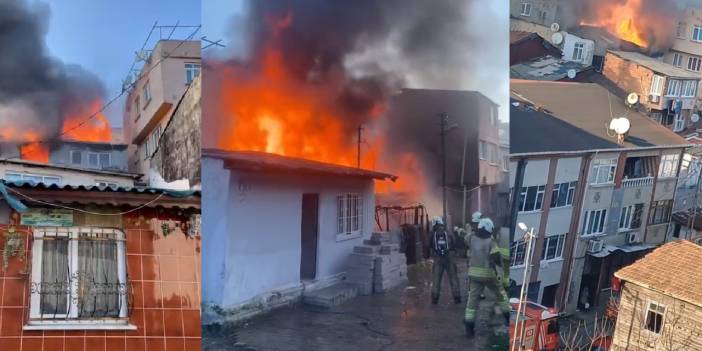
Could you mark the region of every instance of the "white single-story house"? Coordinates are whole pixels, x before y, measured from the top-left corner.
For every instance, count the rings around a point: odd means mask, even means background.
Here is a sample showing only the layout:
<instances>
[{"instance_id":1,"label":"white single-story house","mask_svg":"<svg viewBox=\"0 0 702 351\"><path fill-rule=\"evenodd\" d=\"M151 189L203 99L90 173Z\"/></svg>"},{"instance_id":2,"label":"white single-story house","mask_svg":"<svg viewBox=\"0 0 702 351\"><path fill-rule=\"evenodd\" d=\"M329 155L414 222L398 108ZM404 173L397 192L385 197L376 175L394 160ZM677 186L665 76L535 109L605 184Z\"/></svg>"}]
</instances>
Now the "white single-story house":
<instances>
[{"instance_id":1,"label":"white single-story house","mask_svg":"<svg viewBox=\"0 0 702 351\"><path fill-rule=\"evenodd\" d=\"M374 226L375 197L374 180L395 180L394 176L379 172L253 151L228 151L205 149L202 157L203 197L203 231L208 237L202 246L203 302L206 310L203 322L223 319L239 319L299 300L305 292L328 286L343 279L347 258L354 248L370 237Z\"/></svg>"}]
</instances>

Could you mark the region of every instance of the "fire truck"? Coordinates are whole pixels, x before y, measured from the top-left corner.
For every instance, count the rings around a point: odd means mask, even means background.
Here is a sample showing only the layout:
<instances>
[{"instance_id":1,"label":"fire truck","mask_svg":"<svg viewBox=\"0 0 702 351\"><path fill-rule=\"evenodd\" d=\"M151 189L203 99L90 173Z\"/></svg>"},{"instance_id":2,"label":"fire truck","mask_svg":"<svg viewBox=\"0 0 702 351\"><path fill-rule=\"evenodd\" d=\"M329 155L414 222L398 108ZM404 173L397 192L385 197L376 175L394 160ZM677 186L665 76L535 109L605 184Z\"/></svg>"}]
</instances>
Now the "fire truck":
<instances>
[{"instance_id":1,"label":"fire truck","mask_svg":"<svg viewBox=\"0 0 702 351\"><path fill-rule=\"evenodd\" d=\"M510 302L512 309L512 322L509 330L510 344L517 343L522 339L522 347L518 350L551 351L557 350L559 346L558 313L554 309L528 301L523 306L524 310L520 316L517 315L519 300L513 298Z\"/></svg>"}]
</instances>

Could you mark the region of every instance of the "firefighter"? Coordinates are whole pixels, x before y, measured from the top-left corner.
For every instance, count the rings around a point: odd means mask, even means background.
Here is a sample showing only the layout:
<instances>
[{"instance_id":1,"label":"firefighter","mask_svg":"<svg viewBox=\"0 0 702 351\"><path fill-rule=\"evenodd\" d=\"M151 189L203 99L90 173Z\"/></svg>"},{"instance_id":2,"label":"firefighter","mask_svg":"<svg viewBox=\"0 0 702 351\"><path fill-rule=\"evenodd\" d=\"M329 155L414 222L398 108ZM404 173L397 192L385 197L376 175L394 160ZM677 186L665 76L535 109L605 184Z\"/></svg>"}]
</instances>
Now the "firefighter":
<instances>
[{"instance_id":1,"label":"firefighter","mask_svg":"<svg viewBox=\"0 0 702 351\"><path fill-rule=\"evenodd\" d=\"M454 257L455 253L455 239L448 233L441 217L435 217L432 221L431 246L431 250L433 258L433 269L432 273L433 277L432 296L432 304L438 304L444 272L447 274L456 305L461 303L460 287L458 279L457 268Z\"/></svg>"},{"instance_id":2,"label":"firefighter","mask_svg":"<svg viewBox=\"0 0 702 351\"><path fill-rule=\"evenodd\" d=\"M466 230L469 234L464 235L464 239L466 247L466 258L467 258L466 262L469 267L470 265L470 253L469 244L470 236L475 234L478 229L478 224L483 216L481 212L477 211L472 214L470 223L466 224ZM482 292L479 296L481 300L485 298L485 296Z\"/></svg>"},{"instance_id":3,"label":"firefighter","mask_svg":"<svg viewBox=\"0 0 702 351\"><path fill-rule=\"evenodd\" d=\"M494 224L489 218L481 218L478 224L476 233L468 238L468 249L470 253L470 260L468 273L469 277L469 291L464 320L466 335L470 338L474 336L474 329L477 309L479 305L479 297L483 292L485 288L491 290L496 297L496 304L494 307L498 308L508 324L510 308L505 291L502 287L503 271L501 265L501 258L496 244L493 238Z\"/></svg>"}]
</instances>

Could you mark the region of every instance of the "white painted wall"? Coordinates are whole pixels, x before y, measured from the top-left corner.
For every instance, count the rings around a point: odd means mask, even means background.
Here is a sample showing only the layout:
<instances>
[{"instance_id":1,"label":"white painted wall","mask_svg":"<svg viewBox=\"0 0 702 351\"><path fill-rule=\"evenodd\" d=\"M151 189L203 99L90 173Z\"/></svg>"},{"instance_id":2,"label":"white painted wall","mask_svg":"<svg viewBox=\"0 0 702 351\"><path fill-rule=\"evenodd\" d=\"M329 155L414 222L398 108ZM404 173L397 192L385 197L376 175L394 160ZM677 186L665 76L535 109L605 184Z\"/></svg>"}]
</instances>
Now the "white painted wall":
<instances>
[{"instance_id":1,"label":"white painted wall","mask_svg":"<svg viewBox=\"0 0 702 351\"><path fill-rule=\"evenodd\" d=\"M52 176L57 176L61 178L61 185L68 185L77 186L81 185L90 186L96 185L98 181L114 183L123 186L134 186L134 180L129 176L120 176L109 174L102 174L94 172L56 168L36 166L13 163L0 163L0 178L5 179L7 172L20 173L24 173L33 175Z\"/></svg>"},{"instance_id":2,"label":"white painted wall","mask_svg":"<svg viewBox=\"0 0 702 351\"><path fill-rule=\"evenodd\" d=\"M224 170L221 161L203 157L203 230L208 239L203 242L203 302L226 308L236 307L261 296L295 287L300 285L302 194L307 193L319 193L319 227L317 279L325 279L344 272L346 259L355 245L361 244L363 239L369 237L373 227L374 200L373 181L337 177L313 177L307 176L258 174ZM362 194L364 201L363 236L337 242L336 223L336 196L347 192L356 192Z\"/></svg>"},{"instance_id":3,"label":"white painted wall","mask_svg":"<svg viewBox=\"0 0 702 351\"><path fill-rule=\"evenodd\" d=\"M594 41L586 39L581 38L577 36L564 32L563 52L562 59L569 61L573 61L582 63L584 65L588 66L592 65L593 58L595 45ZM576 43L583 43L583 52L582 59L576 60L574 56L574 49Z\"/></svg>"}]
</instances>

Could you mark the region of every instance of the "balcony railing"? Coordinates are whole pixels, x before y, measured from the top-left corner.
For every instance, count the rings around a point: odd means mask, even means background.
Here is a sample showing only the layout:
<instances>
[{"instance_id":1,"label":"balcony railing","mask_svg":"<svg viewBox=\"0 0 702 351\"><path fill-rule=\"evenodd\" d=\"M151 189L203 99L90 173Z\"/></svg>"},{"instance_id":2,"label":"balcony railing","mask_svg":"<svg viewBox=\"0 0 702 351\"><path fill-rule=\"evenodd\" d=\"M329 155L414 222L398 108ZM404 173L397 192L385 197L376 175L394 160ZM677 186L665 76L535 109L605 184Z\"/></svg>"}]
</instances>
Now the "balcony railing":
<instances>
[{"instance_id":1,"label":"balcony railing","mask_svg":"<svg viewBox=\"0 0 702 351\"><path fill-rule=\"evenodd\" d=\"M638 187L649 186L653 184L655 178L653 177L643 177L645 178L624 179L622 183L623 188L633 188Z\"/></svg>"}]
</instances>

